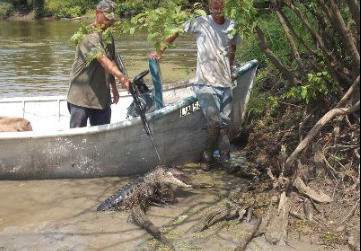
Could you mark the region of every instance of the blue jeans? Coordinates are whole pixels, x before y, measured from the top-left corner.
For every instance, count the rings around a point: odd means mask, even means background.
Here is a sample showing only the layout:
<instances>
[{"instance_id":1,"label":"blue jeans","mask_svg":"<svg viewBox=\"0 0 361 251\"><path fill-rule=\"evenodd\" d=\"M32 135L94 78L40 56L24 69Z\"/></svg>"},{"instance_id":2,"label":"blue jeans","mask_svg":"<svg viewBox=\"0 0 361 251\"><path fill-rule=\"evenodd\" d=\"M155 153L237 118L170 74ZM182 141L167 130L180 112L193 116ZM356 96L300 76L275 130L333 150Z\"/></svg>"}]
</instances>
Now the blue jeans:
<instances>
[{"instance_id":1,"label":"blue jeans","mask_svg":"<svg viewBox=\"0 0 361 251\"><path fill-rule=\"evenodd\" d=\"M75 128L86 127L89 118L90 124L92 126L98 126L108 124L110 124L111 118L111 109L110 107L104 110L100 110L81 107L68 103L68 108L71 115L70 124L70 128Z\"/></svg>"},{"instance_id":2,"label":"blue jeans","mask_svg":"<svg viewBox=\"0 0 361 251\"><path fill-rule=\"evenodd\" d=\"M195 85L194 90L203 112L207 120L208 127L215 129L229 129L230 121L230 117L232 110L232 100L233 100L231 88L219 87L215 87L203 85Z\"/></svg>"}]
</instances>

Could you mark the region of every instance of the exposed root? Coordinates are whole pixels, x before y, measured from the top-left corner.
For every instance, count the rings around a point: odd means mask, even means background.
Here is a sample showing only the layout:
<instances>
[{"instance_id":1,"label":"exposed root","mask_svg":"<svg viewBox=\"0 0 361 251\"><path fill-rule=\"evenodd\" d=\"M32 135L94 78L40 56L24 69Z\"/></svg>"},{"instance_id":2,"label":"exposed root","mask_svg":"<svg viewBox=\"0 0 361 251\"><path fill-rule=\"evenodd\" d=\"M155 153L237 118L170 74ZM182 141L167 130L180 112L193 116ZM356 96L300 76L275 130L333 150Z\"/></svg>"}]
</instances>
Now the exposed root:
<instances>
[{"instance_id":1,"label":"exposed root","mask_svg":"<svg viewBox=\"0 0 361 251\"><path fill-rule=\"evenodd\" d=\"M199 230L201 232L205 231L207 229L216 224L224 221L228 221L237 219L241 220L246 214L247 212L247 208L243 209L242 209L238 206L236 206L232 207L228 204L225 209L221 209L211 214L204 220L203 221Z\"/></svg>"}]
</instances>

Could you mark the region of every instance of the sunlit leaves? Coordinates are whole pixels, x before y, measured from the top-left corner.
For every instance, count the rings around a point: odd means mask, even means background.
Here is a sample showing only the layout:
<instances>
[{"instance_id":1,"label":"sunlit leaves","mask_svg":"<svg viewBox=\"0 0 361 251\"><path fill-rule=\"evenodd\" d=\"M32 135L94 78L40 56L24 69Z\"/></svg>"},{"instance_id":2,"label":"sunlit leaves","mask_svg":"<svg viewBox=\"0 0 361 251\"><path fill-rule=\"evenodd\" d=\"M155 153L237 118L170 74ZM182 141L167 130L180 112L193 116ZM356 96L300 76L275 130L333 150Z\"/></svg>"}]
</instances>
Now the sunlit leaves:
<instances>
[{"instance_id":1,"label":"sunlit leaves","mask_svg":"<svg viewBox=\"0 0 361 251\"><path fill-rule=\"evenodd\" d=\"M332 79L328 71L319 72L314 74L308 74L308 83L301 86L293 87L287 94L286 92L285 98L294 98L307 104L318 99L321 96L326 96L332 94L337 93L337 89L335 87L332 83Z\"/></svg>"},{"instance_id":2,"label":"sunlit leaves","mask_svg":"<svg viewBox=\"0 0 361 251\"><path fill-rule=\"evenodd\" d=\"M103 26L101 25L97 27L93 26L95 25L90 25L82 24L78 31L73 35L69 41L70 45L74 47L75 47L82 43L84 39L85 36L90 34L97 33L100 35L104 44L112 44L112 35L115 31L117 27L119 27L120 23L118 23L113 27L109 28L104 31L103 30ZM87 65L90 65L92 61L96 59L101 57L105 53L103 48L100 45L94 48L88 54L87 52L86 59Z\"/></svg>"},{"instance_id":3,"label":"sunlit leaves","mask_svg":"<svg viewBox=\"0 0 361 251\"><path fill-rule=\"evenodd\" d=\"M85 55L86 57L86 65L89 66L94 60L102 57L105 53L104 49L99 45L98 45Z\"/></svg>"},{"instance_id":4,"label":"sunlit leaves","mask_svg":"<svg viewBox=\"0 0 361 251\"><path fill-rule=\"evenodd\" d=\"M137 15L130 20L123 22L122 27L123 32L126 33L133 34L138 31L142 31L146 30L148 34L148 43L153 43L158 53L162 45L162 41L176 33L183 34L184 32L182 28L183 23L194 16L205 16L208 14L205 10L207 6L200 2L193 5L191 9L185 9L171 1L167 1L167 6L158 8L153 10L149 10L143 13ZM254 25L256 11L253 5L253 0L225 0L226 10L226 16L234 20L237 24L237 29L231 32L235 34L239 32L247 36L251 34L254 27Z\"/></svg>"},{"instance_id":5,"label":"sunlit leaves","mask_svg":"<svg viewBox=\"0 0 361 251\"><path fill-rule=\"evenodd\" d=\"M142 13L138 14L131 18L123 21L116 24L114 30L110 31L119 34L123 33L133 35L138 32L142 32L146 31L148 35L147 40L149 44L153 44L156 50L159 52L164 40L176 33L183 34L184 32L182 27L185 22L189 19L196 16L207 16L206 8L208 7L203 2L196 3L190 8L184 8L176 1L165 0L162 4L162 7L151 9ZM225 12L226 16L234 20L237 24L237 29L231 32L235 34L238 32L247 36L252 32L254 25L256 11L253 5L253 0L225 0L226 9ZM71 42L72 45L78 45L85 33L89 35L89 30L84 30L84 26L72 37Z\"/></svg>"},{"instance_id":6,"label":"sunlit leaves","mask_svg":"<svg viewBox=\"0 0 361 251\"><path fill-rule=\"evenodd\" d=\"M192 13L188 10L182 10L182 7L175 4L169 4L168 8L161 7L154 10L150 10L143 13L137 15L129 20L122 23L122 31L125 33L133 34L138 31L142 31L146 30L148 34L148 43L153 43L157 51L159 51L162 45L162 41L176 33L182 34L183 32L182 26L185 21L194 15L205 14L205 12L199 11Z\"/></svg>"}]
</instances>

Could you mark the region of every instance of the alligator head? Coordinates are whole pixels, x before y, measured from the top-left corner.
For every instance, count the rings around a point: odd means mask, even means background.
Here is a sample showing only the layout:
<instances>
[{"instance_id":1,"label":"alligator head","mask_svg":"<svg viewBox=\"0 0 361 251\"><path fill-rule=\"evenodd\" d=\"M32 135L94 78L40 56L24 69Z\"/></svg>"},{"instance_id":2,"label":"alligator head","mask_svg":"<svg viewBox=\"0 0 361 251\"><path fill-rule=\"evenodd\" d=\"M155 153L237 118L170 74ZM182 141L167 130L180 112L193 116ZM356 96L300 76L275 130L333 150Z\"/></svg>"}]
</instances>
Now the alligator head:
<instances>
[{"instance_id":1,"label":"alligator head","mask_svg":"<svg viewBox=\"0 0 361 251\"><path fill-rule=\"evenodd\" d=\"M155 171L156 177L158 182L160 183L172 185L176 185L180 187L189 188L193 187L192 186L185 183L178 178L177 177L186 175L185 174L185 172L183 172L177 169L173 168L168 168L164 166L159 166Z\"/></svg>"}]
</instances>

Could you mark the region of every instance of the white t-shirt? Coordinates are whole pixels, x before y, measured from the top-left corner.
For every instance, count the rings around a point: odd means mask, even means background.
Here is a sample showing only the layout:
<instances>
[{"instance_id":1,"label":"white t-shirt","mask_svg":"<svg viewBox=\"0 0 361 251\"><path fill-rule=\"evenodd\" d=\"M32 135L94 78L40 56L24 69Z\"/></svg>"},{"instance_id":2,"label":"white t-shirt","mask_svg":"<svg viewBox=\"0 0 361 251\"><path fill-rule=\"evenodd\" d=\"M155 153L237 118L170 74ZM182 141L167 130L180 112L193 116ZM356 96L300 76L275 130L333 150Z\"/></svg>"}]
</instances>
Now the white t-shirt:
<instances>
[{"instance_id":1,"label":"white t-shirt","mask_svg":"<svg viewBox=\"0 0 361 251\"><path fill-rule=\"evenodd\" d=\"M196 84L205 85L210 85L216 87L231 87L232 81L231 77L230 56L230 45L238 45L242 42L239 34L233 35L231 32L236 28L234 22L226 18L224 25L220 25L215 22L211 16L199 17L188 20L183 26L184 30L187 34L196 34L198 52Z\"/></svg>"}]
</instances>

